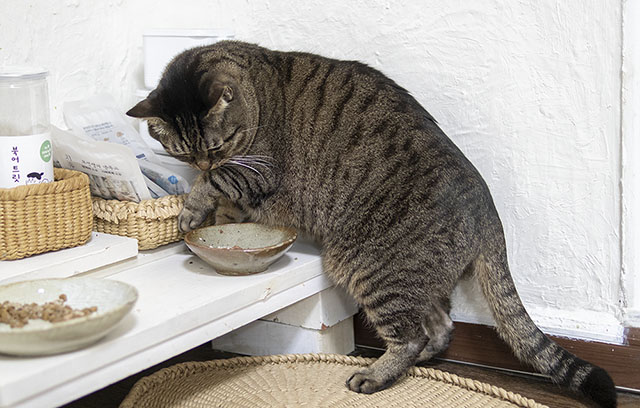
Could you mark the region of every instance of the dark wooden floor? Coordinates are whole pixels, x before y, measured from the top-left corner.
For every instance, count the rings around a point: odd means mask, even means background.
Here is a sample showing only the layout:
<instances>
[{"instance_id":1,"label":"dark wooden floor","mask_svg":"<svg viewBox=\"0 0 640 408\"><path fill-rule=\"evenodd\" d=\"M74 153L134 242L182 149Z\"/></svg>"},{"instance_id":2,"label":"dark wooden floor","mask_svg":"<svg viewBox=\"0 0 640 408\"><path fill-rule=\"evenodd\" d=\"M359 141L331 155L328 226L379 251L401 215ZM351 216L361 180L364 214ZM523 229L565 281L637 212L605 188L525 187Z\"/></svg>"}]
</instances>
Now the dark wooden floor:
<instances>
[{"instance_id":1,"label":"dark wooden floor","mask_svg":"<svg viewBox=\"0 0 640 408\"><path fill-rule=\"evenodd\" d=\"M533 399L552 408L573 408L594 407L586 401L582 401L545 380L541 378L528 375L506 372L480 367L457 363L437 360L429 365L434 368L495 385ZM204 361L221 358L227 358L234 355L210 349L210 344L206 343L183 354L175 357L163 363L137 374L64 406L64 408L106 408L117 407L137 380L162 368L175 364L188 361ZM640 395L624 392L619 392L619 408L640 408ZM352 354L368 357L376 357L381 354L381 350L363 348L359 348Z\"/></svg>"}]
</instances>

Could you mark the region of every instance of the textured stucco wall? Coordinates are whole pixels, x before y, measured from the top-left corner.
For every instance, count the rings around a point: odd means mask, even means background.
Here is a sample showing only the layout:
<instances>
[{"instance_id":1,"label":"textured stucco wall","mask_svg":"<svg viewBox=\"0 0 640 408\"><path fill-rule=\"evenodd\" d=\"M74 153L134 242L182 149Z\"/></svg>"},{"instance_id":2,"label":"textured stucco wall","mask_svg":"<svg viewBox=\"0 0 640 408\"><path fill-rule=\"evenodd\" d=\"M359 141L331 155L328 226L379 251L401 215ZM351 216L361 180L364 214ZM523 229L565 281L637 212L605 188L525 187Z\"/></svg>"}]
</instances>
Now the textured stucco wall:
<instances>
[{"instance_id":1,"label":"textured stucco wall","mask_svg":"<svg viewBox=\"0 0 640 408\"><path fill-rule=\"evenodd\" d=\"M623 3L623 48L621 108L622 145L621 181L622 195L622 265L621 269L622 303L625 307L624 312L624 320L628 324L636 327L640 326L640 255L638 248L640 233L640 176L640 1L626 0Z\"/></svg>"},{"instance_id":2,"label":"textured stucco wall","mask_svg":"<svg viewBox=\"0 0 640 408\"><path fill-rule=\"evenodd\" d=\"M43 65L51 69L50 88L54 123L61 124L61 103L99 91L109 91L126 109L135 101L134 90L142 85L142 31L148 28L232 28L237 38L273 48L310 51L337 58L361 60L383 71L409 90L431 112L445 130L477 166L489 184L506 229L512 269L522 297L536 319L545 326L575 333L609 331L619 317L620 269L620 118L621 6L619 1L580 0L511 1L495 0L461 1L257 1L231 2L198 0L179 2L165 0L81 2L77 0L47 1L4 0L0 5L0 62ZM456 315L463 319L486 320L481 303L467 298L480 295L468 284L456 296ZM593 324L594 320L606 319L607 328Z\"/></svg>"}]
</instances>

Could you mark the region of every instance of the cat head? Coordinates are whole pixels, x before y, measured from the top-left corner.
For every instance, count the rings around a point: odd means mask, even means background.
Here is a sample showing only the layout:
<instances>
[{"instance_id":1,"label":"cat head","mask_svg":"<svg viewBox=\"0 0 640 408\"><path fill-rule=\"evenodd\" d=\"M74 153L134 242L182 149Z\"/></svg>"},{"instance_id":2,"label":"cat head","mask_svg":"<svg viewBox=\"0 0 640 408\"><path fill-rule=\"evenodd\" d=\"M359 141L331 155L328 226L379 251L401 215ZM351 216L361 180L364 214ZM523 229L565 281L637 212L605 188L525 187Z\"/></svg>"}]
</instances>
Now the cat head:
<instances>
[{"instance_id":1,"label":"cat head","mask_svg":"<svg viewBox=\"0 0 640 408\"><path fill-rule=\"evenodd\" d=\"M231 157L244 154L253 141L256 118L251 115L241 87L232 74L214 69L200 70L196 63L189 63L189 56L186 52L181 58L174 59L167 68L157 88L151 92L147 98L140 102L127 112L129 116L147 119L150 135L161 143L169 154L203 171L218 167Z\"/></svg>"}]
</instances>

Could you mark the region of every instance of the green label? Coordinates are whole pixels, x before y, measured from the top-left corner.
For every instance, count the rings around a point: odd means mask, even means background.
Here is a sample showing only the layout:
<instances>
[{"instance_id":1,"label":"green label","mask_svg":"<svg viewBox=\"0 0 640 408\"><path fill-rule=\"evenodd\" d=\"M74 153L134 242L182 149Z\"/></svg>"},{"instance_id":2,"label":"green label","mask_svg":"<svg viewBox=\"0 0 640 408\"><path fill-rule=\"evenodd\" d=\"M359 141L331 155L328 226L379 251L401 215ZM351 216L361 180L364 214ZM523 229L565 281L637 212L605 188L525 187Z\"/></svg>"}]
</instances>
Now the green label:
<instances>
[{"instance_id":1,"label":"green label","mask_svg":"<svg viewBox=\"0 0 640 408\"><path fill-rule=\"evenodd\" d=\"M49 140L45 140L42 144L40 148L40 156L44 162L49 162L51 159L51 150L52 150L51 146L51 142Z\"/></svg>"}]
</instances>

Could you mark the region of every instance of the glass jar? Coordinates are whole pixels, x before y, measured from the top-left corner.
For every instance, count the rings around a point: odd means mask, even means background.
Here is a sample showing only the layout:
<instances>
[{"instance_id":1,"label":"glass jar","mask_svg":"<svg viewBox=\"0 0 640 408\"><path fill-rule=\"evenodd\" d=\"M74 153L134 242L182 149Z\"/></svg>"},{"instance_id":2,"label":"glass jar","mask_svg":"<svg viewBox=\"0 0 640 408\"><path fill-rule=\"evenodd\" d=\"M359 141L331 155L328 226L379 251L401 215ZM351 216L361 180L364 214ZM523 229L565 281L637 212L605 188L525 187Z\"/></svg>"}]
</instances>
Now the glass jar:
<instances>
[{"instance_id":1,"label":"glass jar","mask_svg":"<svg viewBox=\"0 0 640 408\"><path fill-rule=\"evenodd\" d=\"M48 72L43 69L16 67L0 67L0 188L10 188L22 185L35 184L54 181L53 172L52 148L50 133L49 104L47 81Z\"/></svg>"}]
</instances>

